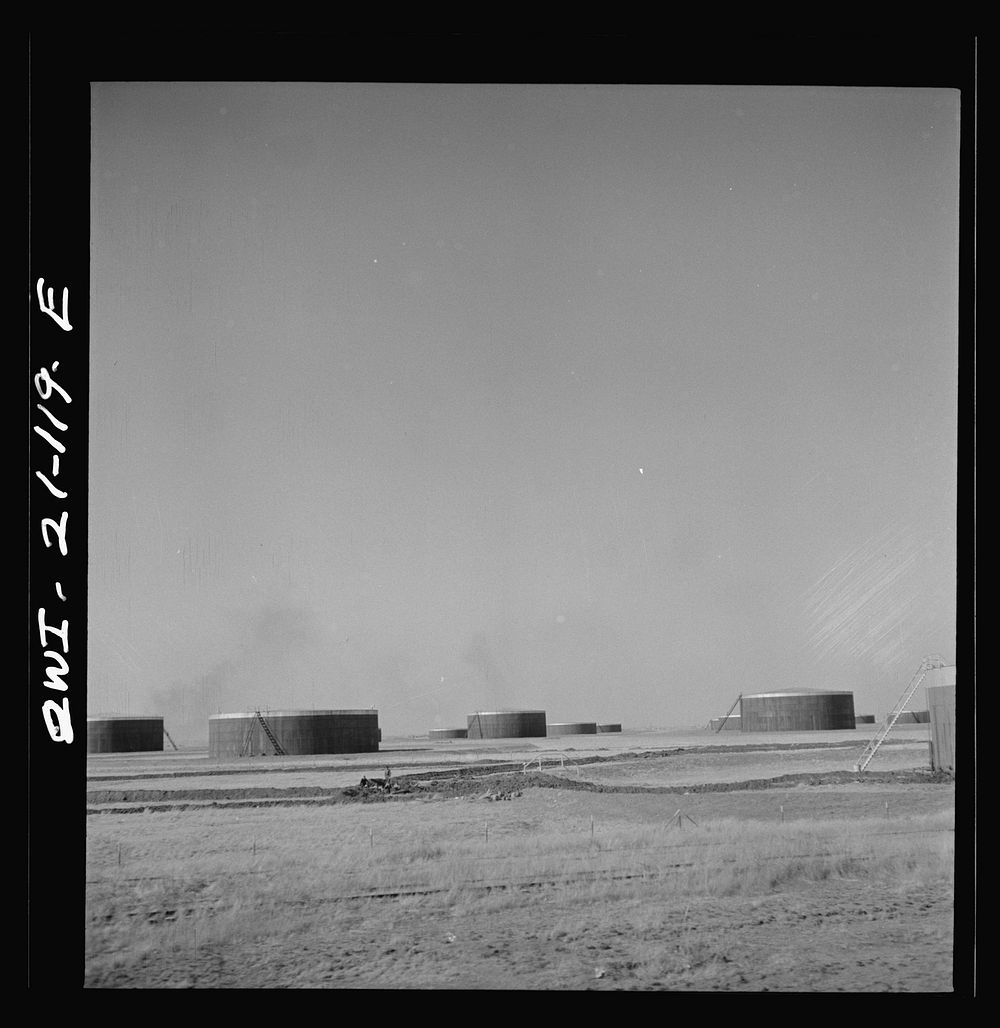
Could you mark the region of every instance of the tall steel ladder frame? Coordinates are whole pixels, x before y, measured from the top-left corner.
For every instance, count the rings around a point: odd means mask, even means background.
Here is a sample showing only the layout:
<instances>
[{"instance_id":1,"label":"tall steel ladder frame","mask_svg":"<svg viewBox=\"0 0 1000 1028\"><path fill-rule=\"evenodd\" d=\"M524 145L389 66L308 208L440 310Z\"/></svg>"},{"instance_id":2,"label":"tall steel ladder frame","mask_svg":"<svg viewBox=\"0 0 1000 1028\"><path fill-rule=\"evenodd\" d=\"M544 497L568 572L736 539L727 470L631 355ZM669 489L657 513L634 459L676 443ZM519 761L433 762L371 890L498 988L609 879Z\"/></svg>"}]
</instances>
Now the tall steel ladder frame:
<instances>
[{"instance_id":1,"label":"tall steel ladder frame","mask_svg":"<svg viewBox=\"0 0 1000 1028\"><path fill-rule=\"evenodd\" d=\"M273 734L268 724L261 713L259 709L256 709L255 714L263 728L277 755L287 755L286 752Z\"/></svg>"},{"instance_id":2,"label":"tall steel ladder frame","mask_svg":"<svg viewBox=\"0 0 1000 1028\"><path fill-rule=\"evenodd\" d=\"M855 772L863 772L871 761L880 746L890 732L909 701L929 671L946 666L938 653L924 657L893 710L887 715L885 720L866 747L854 768Z\"/></svg>"},{"instance_id":3,"label":"tall steel ladder frame","mask_svg":"<svg viewBox=\"0 0 1000 1028\"><path fill-rule=\"evenodd\" d=\"M737 698L729 709L726 714L721 720L719 727L715 731L717 735L725 726L725 724L732 712L740 702L743 693L740 693Z\"/></svg>"}]
</instances>

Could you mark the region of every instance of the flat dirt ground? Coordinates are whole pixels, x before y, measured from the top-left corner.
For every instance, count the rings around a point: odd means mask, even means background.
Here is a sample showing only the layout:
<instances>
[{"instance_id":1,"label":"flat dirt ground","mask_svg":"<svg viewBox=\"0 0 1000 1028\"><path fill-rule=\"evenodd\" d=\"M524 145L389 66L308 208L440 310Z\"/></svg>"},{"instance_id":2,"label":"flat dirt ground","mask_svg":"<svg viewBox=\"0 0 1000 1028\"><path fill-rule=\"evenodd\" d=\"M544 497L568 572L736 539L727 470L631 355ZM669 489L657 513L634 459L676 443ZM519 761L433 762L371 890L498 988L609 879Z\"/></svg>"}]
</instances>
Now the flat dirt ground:
<instances>
[{"instance_id":1,"label":"flat dirt ground","mask_svg":"<svg viewBox=\"0 0 1000 1028\"><path fill-rule=\"evenodd\" d=\"M953 990L954 904L954 782L928 771L926 725L889 738L864 776L852 770L866 737L854 732L756 737L706 733L655 733L437 747L387 739L382 753L328 758L265 758L220 764L197 752L98 756L88 761L87 986L93 988L278 988L626 990L717 992L949 992ZM399 788L393 793L358 789L361 776L382 778L387 764Z\"/></svg>"}]
</instances>

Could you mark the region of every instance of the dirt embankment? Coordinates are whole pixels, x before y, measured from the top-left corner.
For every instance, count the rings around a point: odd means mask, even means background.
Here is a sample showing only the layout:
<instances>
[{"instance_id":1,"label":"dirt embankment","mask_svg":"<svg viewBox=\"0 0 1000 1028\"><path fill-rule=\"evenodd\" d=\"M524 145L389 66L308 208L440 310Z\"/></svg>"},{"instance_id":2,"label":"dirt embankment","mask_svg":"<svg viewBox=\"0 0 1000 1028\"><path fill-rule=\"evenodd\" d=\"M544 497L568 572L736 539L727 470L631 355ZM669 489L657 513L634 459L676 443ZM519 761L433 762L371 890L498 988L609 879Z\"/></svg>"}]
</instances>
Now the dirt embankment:
<instances>
[{"instance_id":1,"label":"dirt embankment","mask_svg":"<svg viewBox=\"0 0 1000 1028\"><path fill-rule=\"evenodd\" d=\"M889 784L941 784L953 782L953 777L945 773L915 771L858 772L846 771L815 773L793 773L770 778L744 781L666 786L606 785L540 772L487 776L459 775L428 778L420 782L420 789L448 796L493 793L528 788L551 788L602 793L648 794L678 794L724 792L792 787L799 784L809 786L856 784L882 785Z\"/></svg>"},{"instance_id":2,"label":"dirt embankment","mask_svg":"<svg viewBox=\"0 0 1000 1028\"><path fill-rule=\"evenodd\" d=\"M97 805L118 804L172 804L222 802L237 804L258 802L279 803L283 801L348 802L381 802L425 796L444 798L467 796L493 797L534 787L603 793L640 794L677 794L727 792L792 787L796 785L814 786L856 784L944 784L954 781L948 773L916 770L873 772L836 771L817 773L796 773L756 780L671 786L612 785L595 783L543 772L517 772L485 773L480 769L461 769L447 772L431 772L399 777L393 793L381 793L354 787L333 789L320 787L196 789L158 790L130 789L101 789L88 792L88 803Z\"/></svg>"}]
</instances>

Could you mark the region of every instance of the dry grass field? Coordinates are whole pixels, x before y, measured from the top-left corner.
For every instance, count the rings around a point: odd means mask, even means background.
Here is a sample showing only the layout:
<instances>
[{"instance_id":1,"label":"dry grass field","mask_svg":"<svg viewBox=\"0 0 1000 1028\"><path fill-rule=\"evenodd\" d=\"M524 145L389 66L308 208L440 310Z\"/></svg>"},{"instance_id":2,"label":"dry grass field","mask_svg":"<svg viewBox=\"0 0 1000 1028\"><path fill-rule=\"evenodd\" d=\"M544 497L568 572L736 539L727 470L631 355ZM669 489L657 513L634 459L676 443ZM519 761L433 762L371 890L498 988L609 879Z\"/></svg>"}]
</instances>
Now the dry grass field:
<instances>
[{"instance_id":1,"label":"dry grass field","mask_svg":"<svg viewBox=\"0 0 1000 1028\"><path fill-rule=\"evenodd\" d=\"M897 733L863 777L850 773L852 759L866 739L852 733L809 733L815 738L722 738L704 733L677 739L637 735L613 740L541 740L524 748L386 746L382 754L215 764L200 754L153 754L92 758L88 787L87 986L94 988L333 988L851 992L949 992L952 988L954 881L954 783L928 772L925 735ZM360 775L377 776L388 762L402 787L396 795L358 795Z\"/></svg>"}]
</instances>

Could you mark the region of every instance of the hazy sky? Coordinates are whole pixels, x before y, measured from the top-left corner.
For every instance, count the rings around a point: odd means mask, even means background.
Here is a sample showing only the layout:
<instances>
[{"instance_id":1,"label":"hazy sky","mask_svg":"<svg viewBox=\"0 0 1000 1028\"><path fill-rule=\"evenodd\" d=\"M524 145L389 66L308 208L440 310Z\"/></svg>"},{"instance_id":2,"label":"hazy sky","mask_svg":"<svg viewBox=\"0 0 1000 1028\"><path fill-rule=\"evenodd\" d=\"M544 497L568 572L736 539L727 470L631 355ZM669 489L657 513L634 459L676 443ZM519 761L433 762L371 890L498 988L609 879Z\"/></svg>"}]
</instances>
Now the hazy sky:
<instances>
[{"instance_id":1,"label":"hazy sky","mask_svg":"<svg viewBox=\"0 0 1000 1028\"><path fill-rule=\"evenodd\" d=\"M925 653L955 659L959 94L952 90L642 86L104 83L93 86L89 712L162 713L178 741L207 739L207 714L255 707L378 708L384 732L420 734L433 727L461 726L474 709L545 708L551 720L616 720L633 727L698 725L724 713L739 693L793 687L854 690L857 712L885 715Z\"/></svg>"}]
</instances>

